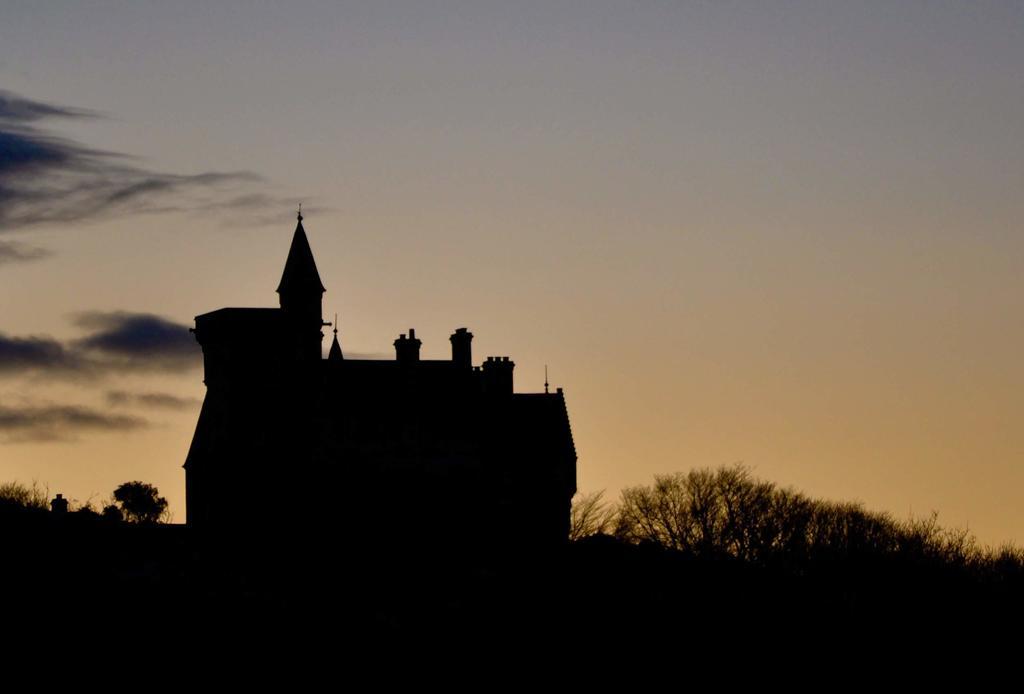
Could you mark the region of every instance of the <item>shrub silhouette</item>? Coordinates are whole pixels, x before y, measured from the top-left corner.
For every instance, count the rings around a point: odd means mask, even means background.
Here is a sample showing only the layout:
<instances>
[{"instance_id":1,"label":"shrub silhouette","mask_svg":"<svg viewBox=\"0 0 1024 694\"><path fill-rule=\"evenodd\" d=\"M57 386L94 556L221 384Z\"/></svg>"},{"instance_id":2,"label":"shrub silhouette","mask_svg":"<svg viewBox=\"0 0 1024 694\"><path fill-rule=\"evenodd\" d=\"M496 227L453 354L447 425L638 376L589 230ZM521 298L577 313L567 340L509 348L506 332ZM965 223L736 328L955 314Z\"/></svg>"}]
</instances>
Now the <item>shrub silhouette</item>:
<instances>
[{"instance_id":1,"label":"shrub silhouette","mask_svg":"<svg viewBox=\"0 0 1024 694\"><path fill-rule=\"evenodd\" d=\"M116 522L122 522L124 519L124 514L118 506L114 504L107 504L102 510L101 517L109 521Z\"/></svg>"},{"instance_id":2,"label":"shrub silhouette","mask_svg":"<svg viewBox=\"0 0 1024 694\"><path fill-rule=\"evenodd\" d=\"M114 492L113 497L118 504L125 520L129 522L150 524L159 522L164 519L168 506L167 500L159 495L157 488L152 485L138 481L122 483ZM104 516L112 518L113 513L104 508Z\"/></svg>"},{"instance_id":3,"label":"shrub silhouette","mask_svg":"<svg viewBox=\"0 0 1024 694\"><path fill-rule=\"evenodd\" d=\"M30 485L15 481L0 484L0 510L13 511L46 511L50 510L48 488L39 486L35 481Z\"/></svg>"}]
</instances>

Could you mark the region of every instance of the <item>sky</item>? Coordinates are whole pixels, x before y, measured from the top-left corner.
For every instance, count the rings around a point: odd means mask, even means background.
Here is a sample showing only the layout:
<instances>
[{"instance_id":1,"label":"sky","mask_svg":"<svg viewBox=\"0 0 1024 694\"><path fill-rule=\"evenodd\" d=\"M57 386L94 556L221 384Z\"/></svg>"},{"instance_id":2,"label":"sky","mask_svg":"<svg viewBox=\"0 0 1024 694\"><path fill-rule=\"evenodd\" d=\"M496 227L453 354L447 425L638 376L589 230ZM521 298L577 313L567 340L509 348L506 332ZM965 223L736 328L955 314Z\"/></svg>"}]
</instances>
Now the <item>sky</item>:
<instances>
[{"instance_id":1,"label":"sky","mask_svg":"<svg viewBox=\"0 0 1024 694\"><path fill-rule=\"evenodd\" d=\"M185 521L183 464L204 392L198 349L185 330L196 315L225 306L273 306L298 203L346 354L385 359L397 334L415 327L426 358L447 358L452 329L466 325L475 333L474 356L511 355L518 392L541 391L547 364L553 386L564 387L579 459L578 487L610 496L661 474L743 462L758 476L818 496L855 502L902 517L936 512L944 525L969 528L985 543L1024 542L1024 194L1024 6L1017 2L437 2L6 2L0 9L0 480L38 481L74 500L102 504L120 482L137 479L158 485L178 521Z\"/></svg>"}]
</instances>

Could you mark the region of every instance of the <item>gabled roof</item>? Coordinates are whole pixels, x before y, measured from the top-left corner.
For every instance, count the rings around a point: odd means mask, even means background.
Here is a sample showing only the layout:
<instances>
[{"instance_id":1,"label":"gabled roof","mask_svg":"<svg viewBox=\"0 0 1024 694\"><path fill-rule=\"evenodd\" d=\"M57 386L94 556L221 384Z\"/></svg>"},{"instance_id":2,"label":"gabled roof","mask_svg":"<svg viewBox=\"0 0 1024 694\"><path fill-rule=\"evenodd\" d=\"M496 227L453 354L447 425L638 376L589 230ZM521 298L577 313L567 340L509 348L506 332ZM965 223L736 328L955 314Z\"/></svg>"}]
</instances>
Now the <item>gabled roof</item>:
<instances>
[{"instance_id":1,"label":"gabled roof","mask_svg":"<svg viewBox=\"0 0 1024 694\"><path fill-rule=\"evenodd\" d=\"M277 289L277 293L309 290L322 292L326 291L322 284L309 243L302 224L302 218L300 214L297 223L281 280Z\"/></svg>"}]
</instances>

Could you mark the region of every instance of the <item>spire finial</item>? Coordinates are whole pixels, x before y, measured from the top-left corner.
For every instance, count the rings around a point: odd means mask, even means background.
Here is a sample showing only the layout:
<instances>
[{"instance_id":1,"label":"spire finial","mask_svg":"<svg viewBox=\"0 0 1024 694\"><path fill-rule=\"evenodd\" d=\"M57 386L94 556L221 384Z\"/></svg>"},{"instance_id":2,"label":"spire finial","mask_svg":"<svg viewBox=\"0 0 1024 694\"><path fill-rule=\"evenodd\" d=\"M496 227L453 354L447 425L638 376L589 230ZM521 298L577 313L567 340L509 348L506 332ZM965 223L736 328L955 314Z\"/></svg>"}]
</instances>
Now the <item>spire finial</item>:
<instances>
[{"instance_id":1,"label":"spire finial","mask_svg":"<svg viewBox=\"0 0 1024 694\"><path fill-rule=\"evenodd\" d=\"M334 334L328 356L328 360L332 362L342 361L344 358L338 338L337 317L337 312L335 316L333 332Z\"/></svg>"},{"instance_id":2,"label":"spire finial","mask_svg":"<svg viewBox=\"0 0 1024 694\"><path fill-rule=\"evenodd\" d=\"M298 204L298 208L297 219L300 223L303 219L303 216L301 210L302 203L301 202Z\"/></svg>"},{"instance_id":3,"label":"spire finial","mask_svg":"<svg viewBox=\"0 0 1024 694\"><path fill-rule=\"evenodd\" d=\"M549 366L545 365L545 383L544 381L545 394L549 394L548 372L548 367Z\"/></svg>"}]
</instances>

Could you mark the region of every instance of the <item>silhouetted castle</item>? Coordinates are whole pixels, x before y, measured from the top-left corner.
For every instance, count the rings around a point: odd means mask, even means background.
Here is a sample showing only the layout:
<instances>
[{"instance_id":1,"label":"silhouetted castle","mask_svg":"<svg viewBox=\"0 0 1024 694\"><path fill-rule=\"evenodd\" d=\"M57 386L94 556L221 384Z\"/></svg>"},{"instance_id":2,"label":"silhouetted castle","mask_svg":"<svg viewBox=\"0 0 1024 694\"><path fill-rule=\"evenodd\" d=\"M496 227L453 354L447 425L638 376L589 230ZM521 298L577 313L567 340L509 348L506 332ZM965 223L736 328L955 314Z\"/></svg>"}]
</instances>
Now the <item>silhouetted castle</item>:
<instances>
[{"instance_id":1,"label":"silhouetted castle","mask_svg":"<svg viewBox=\"0 0 1024 694\"><path fill-rule=\"evenodd\" d=\"M529 394L513 393L513 362L507 357L488 357L481 366L472 366L472 333L461 327L451 334L452 360L422 360L414 329L394 340L395 360L346 360L336 330L327 359L322 358L323 286L299 215L279 287L280 308L225 308L197 316L194 333L203 350L207 391L186 462L187 524L197 529L246 531L254 526L315 523L347 537L373 538L373 542L513 540L538 545L562 542L567 537L571 496L575 493L575 451L562 391Z\"/></svg>"}]
</instances>

